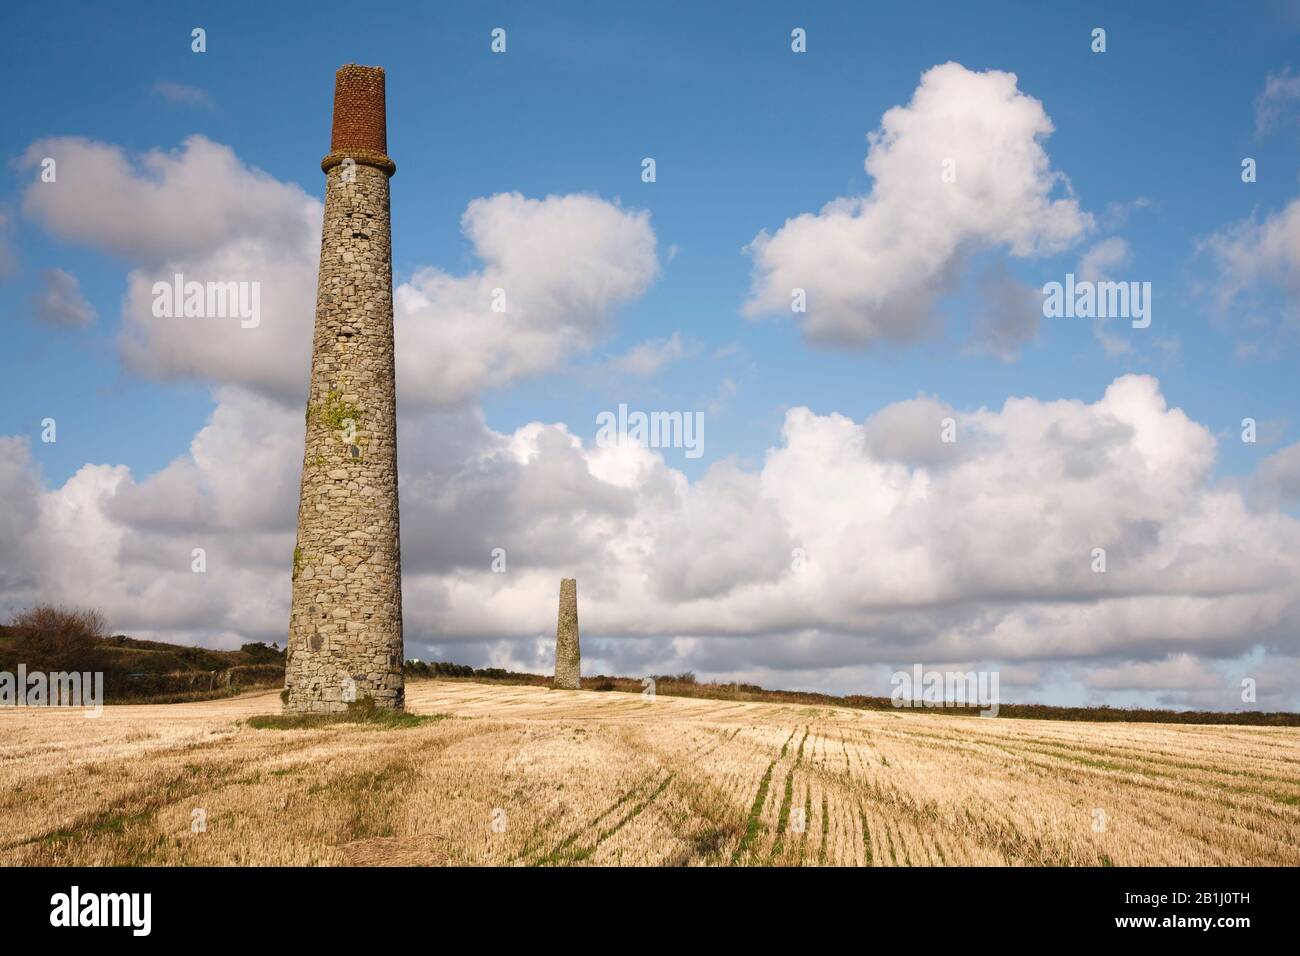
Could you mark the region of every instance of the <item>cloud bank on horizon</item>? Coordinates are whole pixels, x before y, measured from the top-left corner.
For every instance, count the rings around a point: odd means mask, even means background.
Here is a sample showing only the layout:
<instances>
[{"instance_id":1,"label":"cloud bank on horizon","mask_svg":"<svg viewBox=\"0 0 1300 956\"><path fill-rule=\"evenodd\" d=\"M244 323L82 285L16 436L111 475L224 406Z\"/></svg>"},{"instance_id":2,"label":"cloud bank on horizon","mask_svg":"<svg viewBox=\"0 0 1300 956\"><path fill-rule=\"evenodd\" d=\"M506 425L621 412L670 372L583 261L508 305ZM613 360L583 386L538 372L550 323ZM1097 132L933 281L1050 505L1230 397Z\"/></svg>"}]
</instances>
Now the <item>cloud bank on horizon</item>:
<instances>
[{"instance_id":1,"label":"cloud bank on horizon","mask_svg":"<svg viewBox=\"0 0 1300 956\"><path fill-rule=\"evenodd\" d=\"M1151 692L1166 704L1234 709L1246 669L1259 680L1259 707L1300 707L1300 522L1286 510L1300 503L1300 443L1274 452L1245 483L1215 478L1221 436L1168 403L1155 376L1119 374L1101 394L1059 401L1012 395L999 408L957 408L936 393L894 402L863 418L793 406L760 463L720 459L693 481L656 448L589 444L560 421L494 431L478 403L518 383L566 370L601 344L620 312L644 298L664 271L650 214L594 195L498 193L469 202L460 224L478 265L459 273L424 265L395 287L406 653L541 671L549 664L557 578L578 576L585 659L596 671L636 674L678 671L847 692L887 693L887 673L907 664L997 665L1025 698L1073 684L1088 693ZM118 259L125 269L117 345L131 375L211 386L214 406L208 422L163 470L137 475L129 465L87 463L59 487L46 487L25 438L0 437L0 606L44 600L97 605L118 631L211 644L284 639L322 206L316 198L251 166L230 148L198 135L134 158L120 145L67 136L32 142L18 164L31 174L46 155L59 157L60 189L24 188L21 212L54 240ZM800 328L810 342L850 347L924 342L943 331L938 307L977 250L1024 259L1070 251L1099 229L1045 150L1054 123L1012 73L946 63L925 71L908 104L888 110L868 140L869 193L836 199L752 240L753 288L740 310L749 317L789 311L793 288L808 292ZM1288 323L1300 301L1300 198L1278 213L1228 225L1196 247L1213 262L1221 307L1258 294L1281 295ZM262 283L264 319L257 331L155 317L150 286L171 274L248 276ZM981 282L980 346L1009 361L1040 331L1031 291L1000 272ZM53 326L82 329L96 320L71 271L51 269L36 313ZM647 341L608 364L618 373L648 379L688 351L676 333ZM1130 245L1112 236L1083 251L1079 274L1100 277L1129 260ZM192 548L205 548L207 573L191 573ZM508 573L491 571L492 549L505 549ZM1105 549L1107 573L1095 573L1096 548ZM942 180L945 159L955 159L955 179Z\"/></svg>"}]
</instances>

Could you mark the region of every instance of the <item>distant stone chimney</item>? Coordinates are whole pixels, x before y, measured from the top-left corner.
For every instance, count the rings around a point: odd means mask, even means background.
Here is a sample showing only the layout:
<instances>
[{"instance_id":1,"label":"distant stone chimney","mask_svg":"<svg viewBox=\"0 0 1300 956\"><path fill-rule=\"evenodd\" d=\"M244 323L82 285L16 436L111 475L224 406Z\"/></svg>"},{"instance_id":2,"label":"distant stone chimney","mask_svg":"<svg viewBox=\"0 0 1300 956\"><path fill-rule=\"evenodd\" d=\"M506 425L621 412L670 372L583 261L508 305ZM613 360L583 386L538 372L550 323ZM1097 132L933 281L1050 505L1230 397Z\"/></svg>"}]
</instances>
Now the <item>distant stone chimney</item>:
<instances>
[{"instance_id":1,"label":"distant stone chimney","mask_svg":"<svg viewBox=\"0 0 1300 956\"><path fill-rule=\"evenodd\" d=\"M560 689L580 689L580 655L576 589L576 579L566 578L561 581L560 588L555 660L555 674L553 686Z\"/></svg>"},{"instance_id":2,"label":"distant stone chimney","mask_svg":"<svg viewBox=\"0 0 1300 956\"><path fill-rule=\"evenodd\" d=\"M385 77L383 69L348 64L337 71L331 149L320 165L327 178L316 313L286 664L286 710L340 712L352 701L370 698L380 708L401 709L404 705L402 613L398 508L389 179L396 167L387 155Z\"/></svg>"}]
</instances>

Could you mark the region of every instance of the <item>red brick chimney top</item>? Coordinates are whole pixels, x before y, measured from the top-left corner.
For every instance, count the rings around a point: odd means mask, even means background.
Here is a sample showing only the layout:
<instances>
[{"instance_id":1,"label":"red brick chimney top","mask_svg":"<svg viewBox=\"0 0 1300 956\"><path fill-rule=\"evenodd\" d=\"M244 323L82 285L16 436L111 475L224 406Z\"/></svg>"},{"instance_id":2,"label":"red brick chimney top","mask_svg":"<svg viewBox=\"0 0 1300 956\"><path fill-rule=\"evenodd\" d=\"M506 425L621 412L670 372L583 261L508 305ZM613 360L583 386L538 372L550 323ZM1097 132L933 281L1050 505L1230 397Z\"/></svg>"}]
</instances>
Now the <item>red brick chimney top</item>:
<instances>
[{"instance_id":1,"label":"red brick chimney top","mask_svg":"<svg viewBox=\"0 0 1300 956\"><path fill-rule=\"evenodd\" d=\"M358 164L374 166L384 170L391 176L396 167L387 155L386 126L385 76L383 68L348 64L339 69L336 74L331 151L322 163L322 169L326 171L350 157Z\"/></svg>"}]
</instances>

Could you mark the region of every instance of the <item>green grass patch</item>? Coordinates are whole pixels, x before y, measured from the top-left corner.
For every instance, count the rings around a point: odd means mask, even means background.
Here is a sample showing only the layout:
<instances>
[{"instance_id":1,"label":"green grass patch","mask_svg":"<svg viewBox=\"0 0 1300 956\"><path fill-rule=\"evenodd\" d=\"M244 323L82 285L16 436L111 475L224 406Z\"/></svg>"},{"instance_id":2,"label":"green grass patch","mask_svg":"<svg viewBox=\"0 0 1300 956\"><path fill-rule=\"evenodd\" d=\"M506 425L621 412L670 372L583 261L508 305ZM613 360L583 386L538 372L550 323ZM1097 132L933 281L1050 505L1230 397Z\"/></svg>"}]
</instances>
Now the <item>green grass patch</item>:
<instances>
[{"instance_id":1,"label":"green grass patch","mask_svg":"<svg viewBox=\"0 0 1300 956\"><path fill-rule=\"evenodd\" d=\"M793 780L794 772L801 762L804 747L809 731L805 727L805 732L798 747L796 758L785 779L783 799L779 809L776 831L776 838L770 853L770 859L775 860L780 856L784 848L785 834L788 824L793 795Z\"/></svg>"},{"instance_id":2,"label":"green grass patch","mask_svg":"<svg viewBox=\"0 0 1300 956\"><path fill-rule=\"evenodd\" d=\"M872 842L868 822L865 805L860 805L859 808L862 825L862 831L864 843L864 850L865 866L870 867L874 865L873 858Z\"/></svg>"},{"instance_id":3,"label":"green grass patch","mask_svg":"<svg viewBox=\"0 0 1300 956\"><path fill-rule=\"evenodd\" d=\"M376 707L372 698L366 698L361 701L350 703L346 711L334 713L292 713L273 715L260 715L249 718L247 724L254 729L292 730L315 729L343 725L362 725L378 729L399 729L419 726L447 719L447 714L420 715Z\"/></svg>"},{"instance_id":4,"label":"green grass patch","mask_svg":"<svg viewBox=\"0 0 1300 956\"><path fill-rule=\"evenodd\" d=\"M761 814L768 792L774 767L786 754L789 744L797 732L797 727L784 744L778 757L769 764L760 782L759 788L747 819L745 830L731 857L731 866L737 865L762 830Z\"/></svg>"}]
</instances>

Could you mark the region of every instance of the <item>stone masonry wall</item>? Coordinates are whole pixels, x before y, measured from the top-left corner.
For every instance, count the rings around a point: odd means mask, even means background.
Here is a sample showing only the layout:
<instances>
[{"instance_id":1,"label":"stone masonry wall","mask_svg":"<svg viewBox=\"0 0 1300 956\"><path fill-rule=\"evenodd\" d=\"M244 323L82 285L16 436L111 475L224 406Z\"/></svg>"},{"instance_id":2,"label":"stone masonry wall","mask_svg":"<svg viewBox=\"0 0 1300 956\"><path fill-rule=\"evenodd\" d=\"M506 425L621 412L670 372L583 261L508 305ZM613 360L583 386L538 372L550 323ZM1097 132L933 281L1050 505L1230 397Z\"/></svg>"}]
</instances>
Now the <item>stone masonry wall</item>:
<instances>
[{"instance_id":1,"label":"stone masonry wall","mask_svg":"<svg viewBox=\"0 0 1300 956\"><path fill-rule=\"evenodd\" d=\"M560 589L556 644L554 688L580 689L580 654L576 588L576 579L565 578L561 582Z\"/></svg>"},{"instance_id":2,"label":"stone masonry wall","mask_svg":"<svg viewBox=\"0 0 1300 956\"><path fill-rule=\"evenodd\" d=\"M287 710L328 712L346 709L348 699L372 698L379 707L401 709L404 702L390 227L389 170L358 157L356 164L334 163L328 168L310 388L308 404L286 673ZM379 92L382 119L382 71Z\"/></svg>"}]
</instances>

